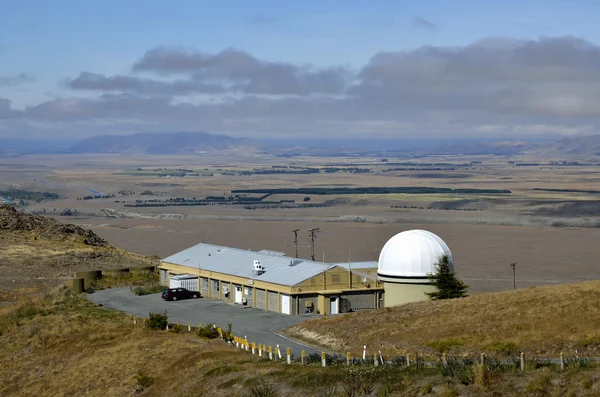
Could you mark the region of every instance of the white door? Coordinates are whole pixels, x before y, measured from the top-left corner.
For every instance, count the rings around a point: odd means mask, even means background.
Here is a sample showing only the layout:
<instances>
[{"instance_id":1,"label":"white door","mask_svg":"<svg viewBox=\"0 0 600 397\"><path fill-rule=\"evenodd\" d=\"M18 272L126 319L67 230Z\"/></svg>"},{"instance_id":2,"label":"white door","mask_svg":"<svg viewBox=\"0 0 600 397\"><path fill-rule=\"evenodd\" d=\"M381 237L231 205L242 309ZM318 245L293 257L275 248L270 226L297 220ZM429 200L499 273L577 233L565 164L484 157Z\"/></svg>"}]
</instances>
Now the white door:
<instances>
[{"instance_id":1,"label":"white door","mask_svg":"<svg viewBox=\"0 0 600 397\"><path fill-rule=\"evenodd\" d=\"M339 310L339 298L337 297L333 297L331 298L330 299L330 314L338 314Z\"/></svg>"},{"instance_id":2,"label":"white door","mask_svg":"<svg viewBox=\"0 0 600 397\"><path fill-rule=\"evenodd\" d=\"M290 315L291 313L291 309L290 311L291 305L291 297L288 295L283 295L282 293L281 298L281 313L284 314Z\"/></svg>"},{"instance_id":3,"label":"white door","mask_svg":"<svg viewBox=\"0 0 600 397\"><path fill-rule=\"evenodd\" d=\"M242 303L242 287L240 286L236 286L235 289L235 302L238 303Z\"/></svg>"}]
</instances>

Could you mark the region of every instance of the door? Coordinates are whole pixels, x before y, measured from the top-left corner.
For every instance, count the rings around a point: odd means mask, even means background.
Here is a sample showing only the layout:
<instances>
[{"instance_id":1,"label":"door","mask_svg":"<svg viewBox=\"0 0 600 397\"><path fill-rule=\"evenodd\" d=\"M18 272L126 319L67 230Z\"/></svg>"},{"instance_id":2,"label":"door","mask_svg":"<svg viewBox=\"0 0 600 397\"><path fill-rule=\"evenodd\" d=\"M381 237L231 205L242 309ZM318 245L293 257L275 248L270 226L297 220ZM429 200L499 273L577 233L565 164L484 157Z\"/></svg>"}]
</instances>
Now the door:
<instances>
[{"instance_id":1,"label":"door","mask_svg":"<svg viewBox=\"0 0 600 397\"><path fill-rule=\"evenodd\" d=\"M331 297L330 300L330 314L338 314L339 312L339 298L337 297Z\"/></svg>"},{"instance_id":2,"label":"door","mask_svg":"<svg viewBox=\"0 0 600 397\"><path fill-rule=\"evenodd\" d=\"M240 286L235 286L235 302L238 303L242 303L242 287Z\"/></svg>"},{"instance_id":3,"label":"door","mask_svg":"<svg viewBox=\"0 0 600 397\"><path fill-rule=\"evenodd\" d=\"M290 315L291 313L290 308L291 310L291 296L282 294L281 297L281 313L284 314Z\"/></svg>"}]
</instances>

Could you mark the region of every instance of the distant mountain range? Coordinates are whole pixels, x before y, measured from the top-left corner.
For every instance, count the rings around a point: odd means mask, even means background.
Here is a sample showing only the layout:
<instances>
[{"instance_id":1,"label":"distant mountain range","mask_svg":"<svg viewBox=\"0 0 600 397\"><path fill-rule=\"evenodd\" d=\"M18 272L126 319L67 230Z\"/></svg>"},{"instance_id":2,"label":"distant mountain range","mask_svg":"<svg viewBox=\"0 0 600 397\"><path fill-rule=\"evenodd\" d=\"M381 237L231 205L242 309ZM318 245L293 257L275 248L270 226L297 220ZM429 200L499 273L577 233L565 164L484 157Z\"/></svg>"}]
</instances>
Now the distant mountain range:
<instances>
[{"instance_id":1,"label":"distant mountain range","mask_svg":"<svg viewBox=\"0 0 600 397\"><path fill-rule=\"evenodd\" d=\"M243 138L235 138L224 135L219 135L202 132L174 132L172 133L138 133L130 135L106 135L94 136L83 140L70 147L69 152L74 153L117 153L140 154L190 154L220 150L236 150L246 147L255 148L257 145L255 141Z\"/></svg>"},{"instance_id":2,"label":"distant mountain range","mask_svg":"<svg viewBox=\"0 0 600 397\"><path fill-rule=\"evenodd\" d=\"M436 146L423 144L419 146L404 144L401 140L387 141L378 148L374 140L367 140L363 143L357 141L335 140L328 139L325 145L318 140L302 141L291 141L280 140L273 142L233 137L202 132L175 132L173 133L139 133L131 135L102 135L85 139L71 146L68 151L72 153L118 153L141 154L191 154L204 152L245 150L273 154L288 157L301 156L413 156L444 155L535 155L551 157L587 158L600 157L600 135L563 139L558 141L541 143L517 141L495 142L481 142L475 141L448 143ZM381 146L389 148L383 150Z\"/></svg>"}]
</instances>

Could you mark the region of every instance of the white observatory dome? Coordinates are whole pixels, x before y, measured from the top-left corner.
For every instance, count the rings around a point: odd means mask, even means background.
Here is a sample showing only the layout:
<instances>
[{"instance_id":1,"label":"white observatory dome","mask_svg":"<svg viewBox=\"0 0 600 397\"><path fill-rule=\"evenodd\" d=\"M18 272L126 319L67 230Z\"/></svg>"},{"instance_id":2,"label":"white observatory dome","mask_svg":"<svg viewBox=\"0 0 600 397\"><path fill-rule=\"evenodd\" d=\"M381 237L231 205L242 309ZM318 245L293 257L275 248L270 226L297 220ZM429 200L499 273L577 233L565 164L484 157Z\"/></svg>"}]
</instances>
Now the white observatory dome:
<instances>
[{"instance_id":1,"label":"white observatory dome","mask_svg":"<svg viewBox=\"0 0 600 397\"><path fill-rule=\"evenodd\" d=\"M408 230L400 233L391 238L384 246L380 254L378 264L378 274L383 279L387 278L392 279L402 279L402 282L410 282L410 279L423 279L436 272L435 265L440 256L447 255L451 266L453 265L451 253L446 243L438 236L428 231L422 230Z\"/></svg>"}]
</instances>

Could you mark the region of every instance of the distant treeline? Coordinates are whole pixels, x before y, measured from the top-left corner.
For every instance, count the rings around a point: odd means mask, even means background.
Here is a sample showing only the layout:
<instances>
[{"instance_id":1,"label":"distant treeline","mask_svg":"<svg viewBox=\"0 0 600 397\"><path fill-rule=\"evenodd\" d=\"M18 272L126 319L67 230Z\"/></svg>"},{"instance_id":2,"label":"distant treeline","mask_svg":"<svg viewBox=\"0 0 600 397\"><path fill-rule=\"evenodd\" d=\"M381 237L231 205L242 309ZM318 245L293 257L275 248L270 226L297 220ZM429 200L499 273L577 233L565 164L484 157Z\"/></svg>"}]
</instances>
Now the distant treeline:
<instances>
[{"instance_id":1,"label":"distant treeline","mask_svg":"<svg viewBox=\"0 0 600 397\"><path fill-rule=\"evenodd\" d=\"M340 163L336 163L326 164L324 165L329 167L346 166L352 167L367 166L375 166L379 165L390 166L407 166L420 167L439 166L437 167L446 166L469 166L472 164L468 163L457 164L451 163L426 163L404 162L383 162L379 163L346 163L348 164Z\"/></svg>"},{"instance_id":2,"label":"distant treeline","mask_svg":"<svg viewBox=\"0 0 600 397\"><path fill-rule=\"evenodd\" d=\"M39 202L43 200L50 200L59 199L60 197L58 194L49 192L40 192L18 189L11 189L7 190L0 190L0 196L8 198L15 200L30 200L34 201Z\"/></svg>"},{"instance_id":3,"label":"distant treeline","mask_svg":"<svg viewBox=\"0 0 600 397\"><path fill-rule=\"evenodd\" d=\"M355 188L341 187L335 188L280 188L270 189L266 188L258 189L245 189L231 190L232 194L239 193L260 193L283 194L325 195L362 194L396 194L400 193L411 194L447 194L451 193L460 194L510 194L511 190L499 189L457 189L445 188L423 187L361 187Z\"/></svg>"},{"instance_id":4,"label":"distant treeline","mask_svg":"<svg viewBox=\"0 0 600 397\"><path fill-rule=\"evenodd\" d=\"M596 190L591 190L571 189L562 189L542 188L533 188L534 191L543 191L554 192L575 193L583 193L600 194L600 191Z\"/></svg>"}]
</instances>

